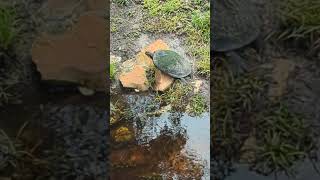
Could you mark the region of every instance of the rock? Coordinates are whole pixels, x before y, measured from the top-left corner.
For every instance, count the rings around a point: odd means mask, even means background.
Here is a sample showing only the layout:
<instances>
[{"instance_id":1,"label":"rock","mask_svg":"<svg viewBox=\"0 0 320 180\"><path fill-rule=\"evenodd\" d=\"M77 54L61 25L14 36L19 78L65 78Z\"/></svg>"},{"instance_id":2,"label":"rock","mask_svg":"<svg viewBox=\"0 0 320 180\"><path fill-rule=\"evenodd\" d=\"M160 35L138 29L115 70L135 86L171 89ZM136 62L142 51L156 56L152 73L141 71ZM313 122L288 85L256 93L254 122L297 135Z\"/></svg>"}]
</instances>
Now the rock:
<instances>
[{"instance_id":1,"label":"rock","mask_svg":"<svg viewBox=\"0 0 320 180\"><path fill-rule=\"evenodd\" d=\"M152 59L143 52L139 52L136 57L136 60L137 64L141 65L147 70L153 67L154 67L154 65Z\"/></svg>"},{"instance_id":2,"label":"rock","mask_svg":"<svg viewBox=\"0 0 320 180\"><path fill-rule=\"evenodd\" d=\"M121 71L119 79L124 87L134 88L136 92L148 90L150 84L147 77L147 71L155 67L151 58L144 53L147 51L153 52L157 50L162 50L169 49L169 46L163 41L159 39L154 42L142 50L136 55L135 59L128 60L121 64ZM170 87L174 81L174 78L164 73L157 69L156 68L154 76L155 80L154 90L159 91L164 91Z\"/></svg>"},{"instance_id":3,"label":"rock","mask_svg":"<svg viewBox=\"0 0 320 180\"><path fill-rule=\"evenodd\" d=\"M271 86L268 93L271 98L276 98L281 96L286 92L287 88L287 83L290 73L294 70L295 66L295 64L291 61L283 59L277 59L273 61L273 68L272 77L275 83L273 86Z\"/></svg>"},{"instance_id":4,"label":"rock","mask_svg":"<svg viewBox=\"0 0 320 180\"><path fill-rule=\"evenodd\" d=\"M144 53L147 52L145 51L152 52L152 53L158 50L167 50L171 49L169 47L163 40L159 39L155 41L151 44L145 48L140 51Z\"/></svg>"},{"instance_id":5,"label":"rock","mask_svg":"<svg viewBox=\"0 0 320 180\"><path fill-rule=\"evenodd\" d=\"M117 64L121 62L122 58L114 55L110 54L110 63L113 63Z\"/></svg>"},{"instance_id":6,"label":"rock","mask_svg":"<svg viewBox=\"0 0 320 180\"><path fill-rule=\"evenodd\" d=\"M199 93L200 90L202 85L203 85L203 81L201 80L196 80L194 83L194 93Z\"/></svg>"},{"instance_id":7,"label":"rock","mask_svg":"<svg viewBox=\"0 0 320 180\"><path fill-rule=\"evenodd\" d=\"M164 73L159 70L156 70L155 73L155 81L154 90L157 91L164 91L170 87L174 81L174 78ZM152 59L149 56L145 55L146 50L147 51L150 52L154 52L158 50L167 50L171 49L169 47L163 40L159 39L158 39L151 44L145 48L141 50L141 53L144 55L139 55L145 58L140 58L147 62L146 64L150 64L150 61L153 65Z\"/></svg>"},{"instance_id":8,"label":"rock","mask_svg":"<svg viewBox=\"0 0 320 180\"><path fill-rule=\"evenodd\" d=\"M172 77L166 74L161 72L160 70L156 69L155 72L155 85L154 90L159 91L164 91L166 90L173 84L174 80Z\"/></svg>"},{"instance_id":9,"label":"rock","mask_svg":"<svg viewBox=\"0 0 320 180\"><path fill-rule=\"evenodd\" d=\"M249 163L254 162L256 158L255 156L255 152L257 140L256 140L255 136L251 135L245 141L243 145L240 150L241 154L240 161L244 163Z\"/></svg>"},{"instance_id":10,"label":"rock","mask_svg":"<svg viewBox=\"0 0 320 180\"><path fill-rule=\"evenodd\" d=\"M132 88L136 89L140 91L147 91L149 87L149 84L147 79L145 70L142 66L135 64L134 66L133 64L132 70L127 72L122 72L119 77L119 79L123 87Z\"/></svg>"},{"instance_id":11,"label":"rock","mask_svg":"<svg viewBox=\"0 0 320 180\"><path fill-rule=\"evenodd\" d=\"M75 27L61 35L54 35L44 34L35 40L32 49L32 58L36 65L42 76L43 80L57 80L73 82L100 91L104 91L106 87L106 62L105 57L107 57L106 45L105 43L107 39L105 31L106 24L104 18L96 15L91 15L87 14L80 17L78 22Z\"/></svg>"}]
</instances>

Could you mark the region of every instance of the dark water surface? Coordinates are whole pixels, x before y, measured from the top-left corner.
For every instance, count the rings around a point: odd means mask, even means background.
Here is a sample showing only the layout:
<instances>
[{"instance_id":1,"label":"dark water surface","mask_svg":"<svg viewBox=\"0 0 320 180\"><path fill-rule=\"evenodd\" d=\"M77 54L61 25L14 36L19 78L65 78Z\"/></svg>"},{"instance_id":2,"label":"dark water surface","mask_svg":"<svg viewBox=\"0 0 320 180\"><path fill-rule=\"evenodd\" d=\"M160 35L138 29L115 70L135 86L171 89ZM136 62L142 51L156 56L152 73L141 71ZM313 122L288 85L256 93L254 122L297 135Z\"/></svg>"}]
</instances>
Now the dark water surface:
<instances>
[{"instance_id":1,"label":"dark water surface","mask_svg":"<svg viewBox=\"0 0 320 180\"><path fill-rule=\"evenodd\" d=\"M209 113L205 113L200 117L192 117L182 113L173 113L165 112L158 117L148 118L142 126L138 121L121 124L124 126L133 128L135 140L133 145L126 145L121 148L116 148L112 150L113 157L116 157L118 153L129 154L131 155L118 155L125 159L132 159L141 156L141 161L133 161L134 166L128 167L122 167L114 169L110 179L140 179L143 177L154 177L156 173L160 179L195 179L210 180L210 126ZM120 158L111 158L112 163L117 163L122 160ZM133 163L129 160L125 160L121 163ZM143 152L140 156L139 152Z\"/></svg>"}]
</instances>

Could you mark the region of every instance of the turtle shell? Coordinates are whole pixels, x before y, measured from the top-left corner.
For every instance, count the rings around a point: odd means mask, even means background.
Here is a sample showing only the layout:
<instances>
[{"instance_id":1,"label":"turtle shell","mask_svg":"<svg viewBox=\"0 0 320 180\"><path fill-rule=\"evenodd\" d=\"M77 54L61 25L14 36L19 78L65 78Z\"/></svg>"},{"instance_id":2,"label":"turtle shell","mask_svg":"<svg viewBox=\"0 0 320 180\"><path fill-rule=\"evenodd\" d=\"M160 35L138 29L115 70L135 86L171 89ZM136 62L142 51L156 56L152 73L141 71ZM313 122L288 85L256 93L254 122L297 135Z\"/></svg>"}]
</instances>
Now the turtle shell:
<instances>
[{"instance_id":1,"label":"turtle shell","mask_svg":"<svg viewBox=\"0 0 320 180\"><path fill-rule=\"evenodd\" d=\"M258 4L250 0L215 0L213 6L213 14L212 18L213 26L213 50L217 52L222 52L234 50L240 48L249 44L255 40L259 36L262 23L261 19L258 12Z\"/></svg>"},{"instance_id":2,"label":"turtle shell","mask_svg":"<svg viewBox=\"0 0 320 180\"><path fill-rule=\"evenodd\" d=\"M173 51L169 50L159 50L153 53L153 61L155 65L155 66L163 72L175 78L182 78L188 76L191 72L191 64L177 53Z\"/></svg>"}]
</instances>

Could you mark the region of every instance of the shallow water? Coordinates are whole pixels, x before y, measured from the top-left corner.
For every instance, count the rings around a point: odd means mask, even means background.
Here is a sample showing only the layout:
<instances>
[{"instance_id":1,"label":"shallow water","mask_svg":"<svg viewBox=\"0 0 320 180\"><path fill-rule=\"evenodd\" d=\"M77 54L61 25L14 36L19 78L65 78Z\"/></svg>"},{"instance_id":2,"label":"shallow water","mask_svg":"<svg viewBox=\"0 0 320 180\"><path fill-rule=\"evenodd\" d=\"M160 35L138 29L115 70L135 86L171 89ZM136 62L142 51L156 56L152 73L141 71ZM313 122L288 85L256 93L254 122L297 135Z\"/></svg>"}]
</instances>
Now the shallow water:
<instances>
[{"instance_id":1,"label":"shallow water","mask_svg":"<svg viewBox=\"0 0 320 180\"><path fill-rule=\"evenodd\" d=\"M142 156L146 156L144 161L153 160L156 167L149 170L151 172L146 172L143 166L135 166L130 169L130 168L117 169L110 179L120 179L141 177L146 174L160 174L161 177L165 179L195 179L210 180L210 126L209 113L205 113L200 117L192 117L182 113L163 113L161 116L148 119L142 127L136 121L132 124L135 134L135 145L141 147L151 147L150 154L154 157L148 158L148 152ZM162 142L162 138L168 134L171 138L165 138ZM184 163L175 163L179 161L174 158L179 158ZM166 154L174 154L173 156L167 157ZM126 174L125 176L121 176L118 174ZM155 144L159 141L160 145ZM119 151L117 148L114 152ZM129 147L125 146L124 149ZM135 169L133 173L131 172Z\"/></svg>"}]
</instances>

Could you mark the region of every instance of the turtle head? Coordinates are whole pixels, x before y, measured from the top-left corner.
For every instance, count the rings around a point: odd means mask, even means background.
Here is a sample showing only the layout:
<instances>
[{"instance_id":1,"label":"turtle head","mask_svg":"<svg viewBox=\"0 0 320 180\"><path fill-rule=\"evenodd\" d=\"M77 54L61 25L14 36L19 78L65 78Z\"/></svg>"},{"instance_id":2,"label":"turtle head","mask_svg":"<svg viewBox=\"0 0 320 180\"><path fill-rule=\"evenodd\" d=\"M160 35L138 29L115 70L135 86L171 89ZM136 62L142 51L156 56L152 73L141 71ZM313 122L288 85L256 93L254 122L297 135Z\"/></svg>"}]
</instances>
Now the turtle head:
<instances>
[{"instance_id":1,"label":"turtle head","mask_svg":"<svg viewBox=\"0 0 320 180\"><path fill-rule=\"evenodd\" d=\"M153 58L154 53L147 51L144 53L151 58L152 60Z\"/></svg>"}]
</instances>

